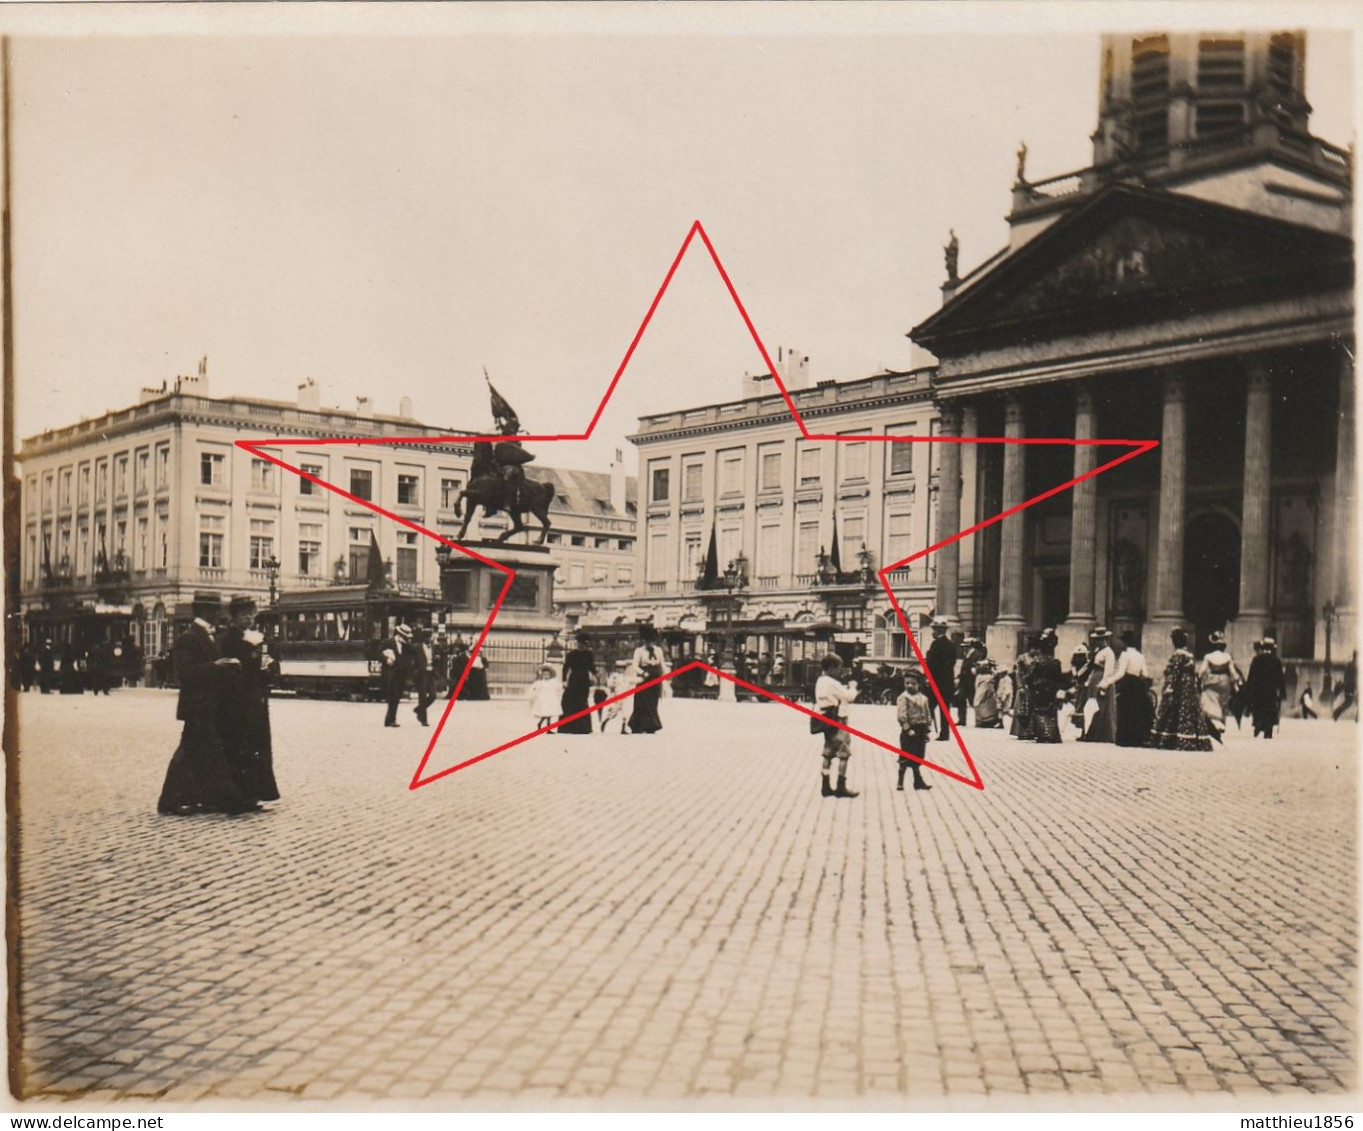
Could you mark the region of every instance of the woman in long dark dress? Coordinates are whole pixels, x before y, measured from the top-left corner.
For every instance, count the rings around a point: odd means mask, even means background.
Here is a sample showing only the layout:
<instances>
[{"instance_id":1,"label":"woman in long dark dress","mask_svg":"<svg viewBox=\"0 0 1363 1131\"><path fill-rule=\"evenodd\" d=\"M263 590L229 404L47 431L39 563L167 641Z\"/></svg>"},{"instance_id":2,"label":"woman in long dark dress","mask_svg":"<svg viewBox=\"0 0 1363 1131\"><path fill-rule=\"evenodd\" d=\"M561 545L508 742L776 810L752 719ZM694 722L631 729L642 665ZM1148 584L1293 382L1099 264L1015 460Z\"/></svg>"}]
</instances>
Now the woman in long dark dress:
<instances>
[{"instance_id":1,"label":"woman in long dark dress","mask_svg":"<svg viewBox=\"0 0 1363 1131\"><path fill-rule=\"evenodd\" d=\"M566 654L563 667L563 677L564 689L561 701L563 719L587 710L594 681L594 655L587 646L588 640L585 634L577 634L574 648ZM562 724L557 730L562 733L592 734L592 715L584 714L579 718Z\"/></svg>"},{"instance_id":2,"label":"woman in long dark dress","mask_svg":"<svg viewBox=\"0 0 1363 1131\"><path fill-rule=\"evenodd\" d=\"M1122 636L1124 647L1118 659L1116 669L1111 675L1116 697L1116 743L1123 747L1143 747L1149 739L1154 715L1151 703L1151 682L1143 656L1137 647L1135 633L1127 631Z\"/></svg>"},{"instance_id":3,"label":"woman in long dark dress","mask_svg":"<svg viewBox=\"0 0 1363 1131\"><path fill-rule=\"evenodd\" d=\"M1276 641L1271 637L1265 637L1261 643L1262 651L1252 659L1245 686L1255 734L1271 739L1274 731L1280 724L1281 703L1286 699L1285 679L1282 662L1276 654Z\"/></svg>"},{"instance_id":4,"label":"woman in long dark dress","mask_svg":"<svg viewBox=\"0 0 1363 1131\"><path fill-rule=\"evenodd\" d=\"M1039 743L1058 743L1062 742L1058 721L1059 694L1062 689L1065 678L1060 662L1054 657L1055 639L1051 637L1040 641L1036 659L1030 671L1028 697L1031 706L1033 738Z\"/></svg>"},{"instance_id":5,"label":"woman in long dark dress","mask_svg":"<svg viewBox=\"0 0 1363 1131\"><path fill-rule=\"evenodd\" d=\"M1150 745L1160 749L1191 751L1210 751L1212 747L1209 726L1201 705L1201 689L1194 658L1188 650L1188 636L1182 629L1175 629L1171 634L1174 651L1165 668L1163 685L1154 727L1151 734Z\"/></svg>"},{"instance_id":6,"label":"woman in long dark dress","mask_svg":"<svg viewBox=\"0 0 1363 1131\"><path fill-rule=\"evenodd\" d=\"M638 682L642 689L636 692L629 727L631 734L655 733L663 728L657 708L663 691L661 682L649 688L641 686L661 676L666 669L666 656L657 641L657 631L650 625L643 625L640 631L640 647L636 649L633 660Z\"/></svg>"},{"instance_id":7,"label":"woman in long dark dress","mask_svg":"<svg viewBox=\"0 0 1363 1131\"><path fill-rule=\"evenodd\" d=\"M220 729L219 701L224 679L233 674L225 670L239 665L237 660L222 656L206 622L197 618L171 649L175 676L180 690L176 717L185 723L181 741L168 767L157 809L161 814L185 814L200 811L236 814L258 808L230 757Z\"/></svg>"},{"instance_id":8,"label":"woman in long dark dress","mask_svg":"<svg viewBox=\"0 0 1363 1131\"><path fill-rule=\"evenodd\" d=\"M260 632L248 627L252 613L233 608L235 624L224 634L221 645L222 656L239 660L239 667L225 673L219 701L219 726L228 756L248 798L255 802L279 800L280 796L273 772L271 735L268 704L271 658L264 651L264 638Z\"/></svg>"},{"instance_id":9,"label":"woman in long dark dress","mask_svg":"<svg viewBox=\"0 0 1363 1131\"><path fill-rule=\"evenodd\" d=\"M1032 636L1027 639L1028 650L1017 657L1013 674L1013 699L1012 706L1013 716L1010 732L1013 736L1027 741L1034 738L1031 696L1031 673L1040 659L1040 637Z\"/></svg>"}]
</instances>

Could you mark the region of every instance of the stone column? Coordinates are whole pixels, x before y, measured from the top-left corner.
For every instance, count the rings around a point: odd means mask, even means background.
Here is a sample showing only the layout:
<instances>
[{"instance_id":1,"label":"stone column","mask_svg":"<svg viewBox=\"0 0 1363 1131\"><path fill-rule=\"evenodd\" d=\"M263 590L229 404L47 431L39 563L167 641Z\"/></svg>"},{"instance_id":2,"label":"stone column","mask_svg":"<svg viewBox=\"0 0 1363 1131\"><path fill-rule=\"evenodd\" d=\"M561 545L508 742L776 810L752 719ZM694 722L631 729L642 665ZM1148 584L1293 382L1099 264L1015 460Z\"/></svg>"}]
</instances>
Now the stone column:
<instances>
[{"instance_id":1,"label":"stone column","mask_svg":"<svg viewBox=\"0 0 1363 1131\"><path fill-rule=\"evenodd\" d=\"M1323 605L1325 598L1334 601L1341 620L1333 631L1332 659L1340 663L1347 662L1348 654L1354 649L1355 617L1356 522L1355 435L1355 377L1352 354L1342 346L1339 351L1339 404L1334 506L1333 575L1333 593L1324 595L1319 603Z\"/></svg>"},{"instance_id":2,"label":"stone column","mask_svg":"<svg viewBox=\"0 0 1363 1131\"><path fill-rule=\"evenodd\" d=\"M1017 654L1017 633L1024 625L1025 538L1025 512L1020 512L1002 520L999 587L999 619L987 629L986 642L991 656L1001 664L1011 665ZM1002 510L1006 511L1024 501L1025 485L1025 444L1003 444ZM1025 437L1023 405L1015 394L1010 394L1005 405L1004 437L1012 439Z\"/></svg>"},{"instance_id":3,"label":"stone column","mask_svg":"<svg viewBox=\"0 0 1363 1131\"><path fill-rule=\"evenodd\" d=\"M1170 630L1184 621L1182 588L1184 555L1186 468L1186 410L1184 381L1178 374L1166 374L1163 385L1163 417L1161 434L1157 557L1152 615L1143 632L1142 651L1156 670L1161 669L1171 653Z\"/></svg>"},{"instance_id":4,"label":"stone column","mask_svg":"<svg viewBox=\"0 0 1363 1131\"><path fill-rule=\"evenodd\" d=\"M960 541L959 571L959 584L965 595L959 599L961 619L972 628L979 628L981 624L978 602L979 585L978 566L978 540L972 535ZM979 457L980 445L973 443L961 444L961 487L960 530L970 529L978 522L979 472ZM962 408L962 438L972 438L979 436L978 415L974 407L967 405Z\"/></svg>"},{"instance_id":5,"label":"stone column","mask_svg":"<svg viewBox=\"0 0 1363 1131\"><path fill-rule=\"evenodd\" d=\"M1242 507L1241 566L1238 619L1263 619L1269 615L1269 550L1271 435L1271 377L1263 360L1255 358L1249 364L1246 400L1246 421Z\"/></svg>"},{"instance_id":6,"label":"stone column","mask_svg":"<svg viewBox=\"0 0 1363 1131\"><path fill-rule=\"evenodd\" d=\"M1085 642L1096 621L1095 597L1097 522L1097 478L1089 478L1071 489L1071 544L1068 616L1058 632L1060 650L1067 654L1079 643ZM1076 387L1075 440L1091 439L1097 436L1097 413L1091 389L1085 382ZM1075 478L1090 473L1097 465L1097 445L1079 445L1074 448L1073 473Z\"/></svg>"},{"instance_id":7,"label":"stone column","mask_svg":"<svg viewBox=\"0 0 1363 1131\"><path fill-rule=\"evenodd\" d=\"M938 527L936 543L959 532L961 501L961 443L944 441L939 444L940 456L939 463ZM959 574L960 542L952 542L936 551L937 563L935 610L937 616L945 618L954 626L959 622ZM955 405L943 405L938 434L945 438L958 438L961 433L961 411Z\"/></svg>"}]
</instances>

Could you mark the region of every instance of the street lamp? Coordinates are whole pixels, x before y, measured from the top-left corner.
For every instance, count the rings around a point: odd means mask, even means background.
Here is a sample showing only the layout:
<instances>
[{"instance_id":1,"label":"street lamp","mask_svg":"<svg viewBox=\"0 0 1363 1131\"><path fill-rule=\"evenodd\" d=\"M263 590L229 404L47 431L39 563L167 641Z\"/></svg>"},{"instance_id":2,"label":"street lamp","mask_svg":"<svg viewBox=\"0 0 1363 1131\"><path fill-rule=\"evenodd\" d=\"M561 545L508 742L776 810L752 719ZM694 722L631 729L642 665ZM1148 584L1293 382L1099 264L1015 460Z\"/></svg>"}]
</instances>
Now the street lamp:
<instances>
[{"instance_id":1,"label":"street lamp","mask_svg":"<svg viewBox=\"0 0 1363 1131\"><path fill-rule=\"evenodd\" d=\"M262 563L268 575L269 591L269 603L272 608L277 600L277 578L282 564L272 553L271 556Z\"/></svg>"},{"instance_id":2,"label":"street lamp","mask_svg":"<svg viewBox=\"0 0 1363 1131\"><path fill-rule=\"evenodd\" d=\"M725 608L726 612L726 633L729 661L732 666L736 653L734 627L736 616L734 592L745 588L748 581L748 561L741 551L736 558L730 561L724 569L722 577L726 590Z\"/></svg>"}]
</instances>

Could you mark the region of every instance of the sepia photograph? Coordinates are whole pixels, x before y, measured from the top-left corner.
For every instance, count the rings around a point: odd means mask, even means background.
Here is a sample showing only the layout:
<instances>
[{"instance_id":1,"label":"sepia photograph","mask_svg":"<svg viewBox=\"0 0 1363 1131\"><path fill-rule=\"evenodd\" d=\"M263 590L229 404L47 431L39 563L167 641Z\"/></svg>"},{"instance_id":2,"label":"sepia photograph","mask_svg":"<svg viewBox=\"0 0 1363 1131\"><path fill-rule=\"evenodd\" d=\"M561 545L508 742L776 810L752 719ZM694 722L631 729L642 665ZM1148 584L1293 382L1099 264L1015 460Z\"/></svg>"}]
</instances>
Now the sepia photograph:
<instances>
[{"instance_id":1,"label":"sepia photograph","mask_svg":"<svg viewBox=\"0 0 1363 1131\"><path fill-rule=\"evenodd\" d=\"M1345 5L1015 3L3 5L4 615L9 1110L16 1113L778 1111L1287 1113L1324 1120L1358 1109L1358 760L1354 196L1359 18Z\"/></svg>"}]
</instances>

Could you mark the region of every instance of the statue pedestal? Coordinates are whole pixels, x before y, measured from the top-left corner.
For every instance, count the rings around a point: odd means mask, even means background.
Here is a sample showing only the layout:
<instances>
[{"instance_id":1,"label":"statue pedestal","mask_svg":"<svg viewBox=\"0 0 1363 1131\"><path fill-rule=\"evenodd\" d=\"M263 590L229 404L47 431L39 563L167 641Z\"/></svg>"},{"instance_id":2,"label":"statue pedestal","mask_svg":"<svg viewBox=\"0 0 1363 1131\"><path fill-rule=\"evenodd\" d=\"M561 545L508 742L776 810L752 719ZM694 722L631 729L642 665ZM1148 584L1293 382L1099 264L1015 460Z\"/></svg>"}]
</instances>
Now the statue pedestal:
<instances>
[{"instance_id":1,"label":"statue pedestal","mask_svg":"<svg viewBox=\"0 0 1363 1131\"><path fill-rule=\"evenodd\" d=\"M555 566L546 547L512 545L504 543L466 543L483 561L453 550L441 563L441 593L447 609L440 624L449 643L460 636L471 649L501 598L501 603L481 653L487 667L489 690L492 697L521 697L535 679L561 629L561 619L552 613ZM509 580L499 565L515 572Z\"/></svg>"}]
</instances>

